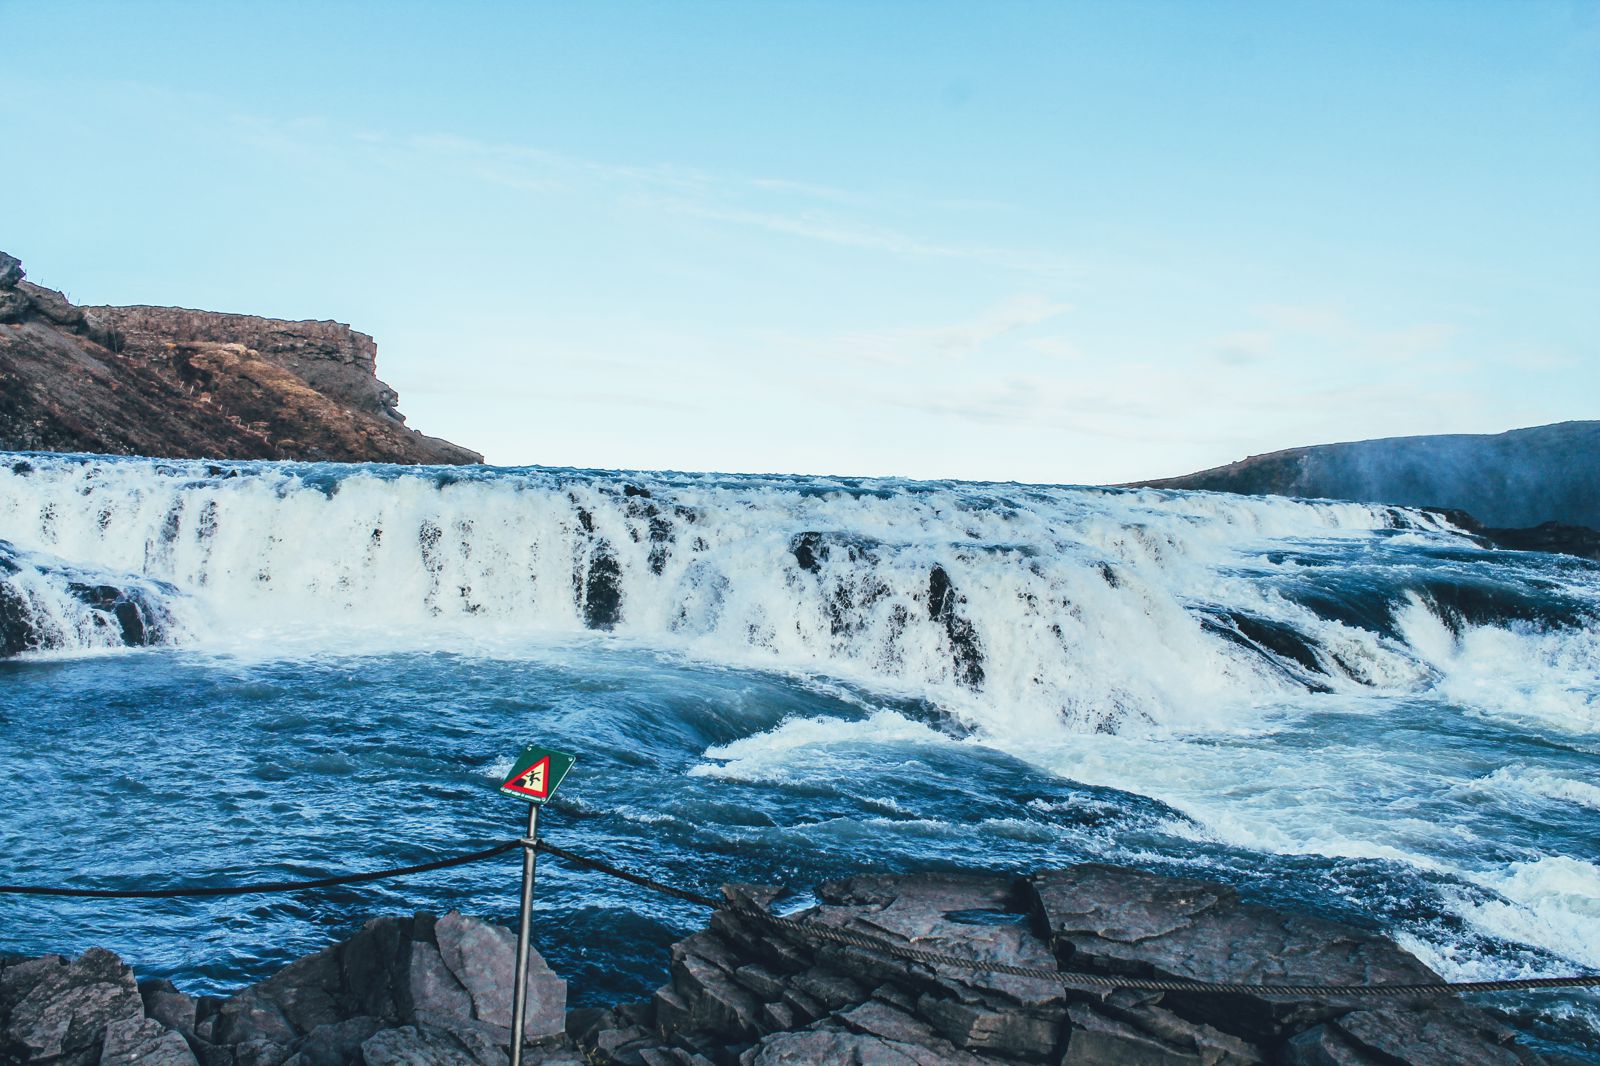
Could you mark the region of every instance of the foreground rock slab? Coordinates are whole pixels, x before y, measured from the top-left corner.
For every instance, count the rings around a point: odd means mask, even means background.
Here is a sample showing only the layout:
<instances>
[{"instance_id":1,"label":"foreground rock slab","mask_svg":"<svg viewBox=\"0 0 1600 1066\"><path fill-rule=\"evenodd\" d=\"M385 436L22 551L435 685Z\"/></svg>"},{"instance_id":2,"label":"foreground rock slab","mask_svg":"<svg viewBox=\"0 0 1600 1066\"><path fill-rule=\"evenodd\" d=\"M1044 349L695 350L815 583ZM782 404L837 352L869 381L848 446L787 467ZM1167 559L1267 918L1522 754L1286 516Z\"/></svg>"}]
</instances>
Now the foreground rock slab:
<instances>
[{"instance_id":1,"label":"foreground rock slab","mask_svg":"<svg viewBox=\"0 0 1600 1066\"><path fill-rule=\"evenodd\" d=\"M1343 1001L1089 990L1047 980L925 965L822 941L733 907L716 913L708 929L675 945L669 982L647 1003L605 1011L573 1012L568 1027L594 1061L635 1066L728 1064L774 1066L804 1063L927 1064L1045 1063L1054 1066L1393 1066L1397 1063L1532 1064L1547 1062L1489 1014L1452 998ZM1247 904L1225 886L1096 865L1026 877L938 874L859 877L820 886L818 905L792 916L806 925L846 930L929 951L1066 972L1254 983L1324 984L1435 981L1437 976L1393 942L1338 923ZM737 887L723 890L736 905L763 907L779 894L774 888Z\"/></svg>"},{"instance_id":2,"label":"foreground rock slab","mask_svg":"<svg viewBox=\"0 0 1600 1066\"><path fill-rule=\"evenodd\" d=\"M814 905L791 916L799 927L763 919L783 890L750 885L724 888L729 905L672 949L669 981L646 1003L566 1011L566 984L533 952L524 1062L534 1066L610 1063L625 1066L974 1066L1029 1063L1085 1066L1566 1066L1517 1043L1514 1033L1490 1014L1452 998L1357 1000L1202 995L1079 988L1052 975L1074 973L1247 983L1348 984L1434 981L1437 976L1392 941L1334 922L1245 903L1227 886L1092 864L1030 876L946 874L857 877L821 885ZM507 929L453 913L373 919L347 941L305 958L228 999L193 999L163 979L139 983L116 955L95 948L77 959L0 960L0 1065L140 1066L507 1066L515 940ZM817 938L817 929L863 934L888 944L1041 970L1052 976L1020 976L913 961Z\"/></svg>"}]
</instances>

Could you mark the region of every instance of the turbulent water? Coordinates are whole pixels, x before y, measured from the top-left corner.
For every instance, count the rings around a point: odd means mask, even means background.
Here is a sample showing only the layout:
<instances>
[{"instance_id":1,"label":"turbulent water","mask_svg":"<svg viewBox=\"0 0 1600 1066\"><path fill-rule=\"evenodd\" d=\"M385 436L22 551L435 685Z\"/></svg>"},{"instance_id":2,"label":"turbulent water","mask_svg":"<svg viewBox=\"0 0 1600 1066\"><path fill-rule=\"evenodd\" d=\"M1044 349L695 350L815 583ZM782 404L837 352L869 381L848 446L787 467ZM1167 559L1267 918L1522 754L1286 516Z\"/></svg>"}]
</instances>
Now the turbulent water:
<instances>
[{"instance_id":1,"label":"turbulent water","mask_svg":"<svg viewBox=\"0 0 1600 1066\"><path fill-rule=\"evenodd\" d=\"M1225 880L1256 898L1385 929L1450 978L1557 974L1600 965L1600 566L1570 557L1487 551L1433 514L1397 508L1186 493L858 479L145 461L27 455L0 463L0 761L0 881L124 887L324 875L424 860L516 834L523 809L492 790L526 740L577 752L580 760L543 822L552 840L702 890L731 879L809 885L853 870L963 867L1029 869L1092 858ZM423 908L511 914L518 863L510 858L406 881L295 895L134 903L0 897L0 950L29 953L104 945L192 990L234 987L342 935L369 914ZM584 1002L647 994L665 971L665 946L704 919L694 907L543 862L538 942ZM1574 1049L1600 1050L1600 1000L1584 992L1492 999L1523 1030Z\"/></svg>"}]
</instances>

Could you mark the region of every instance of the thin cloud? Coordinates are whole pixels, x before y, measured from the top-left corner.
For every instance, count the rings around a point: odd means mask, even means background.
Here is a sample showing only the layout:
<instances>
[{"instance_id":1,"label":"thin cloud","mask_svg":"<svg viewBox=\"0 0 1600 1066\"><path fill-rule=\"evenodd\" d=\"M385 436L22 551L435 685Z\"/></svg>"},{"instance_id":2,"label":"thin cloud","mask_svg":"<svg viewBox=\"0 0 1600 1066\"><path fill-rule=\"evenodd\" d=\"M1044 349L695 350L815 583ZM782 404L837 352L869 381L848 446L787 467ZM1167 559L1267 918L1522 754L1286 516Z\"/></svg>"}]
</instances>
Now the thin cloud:
<instances>
[{"instance_id":1,"label":"thin cloud","mask_svg":"<svg viewBox=\"0 0 1600 1066\"><path fill-rule=\"evenodd\" d=\"M420 165L522 192L545 194L558 189L583 190L602 186L647 208L716 223L758 229L806 240L906 258L960 260L1009 271L1058 277L1083 274L1081 266L1059 255L1024 249L968 245L936 241L839 213L873 211L877 201L864 193L781 176L719 173L674 163L632 164L587 159L511 142L491 141L442 131L393 135L365 128L341 128L320 119L278 120L236 115L233 120L242 137L279 154L326 160L331 142L383 156L394 169L410 169ZM958 210L954 205L926 203L924 213L933 216Z\"/></svg>"},{"instance_id":2,"label":"thin cloud","mask_svg":"<svg viewBox=\"0 0 1600 1066\"><path fill-rule=\"evenodd\" d=\"M972 318L936 326L902 328L846 334L833 340L826 347L849 358L894 364L911 364L931 358L961 359L976 355L1001 337L1053 320L1071 309L1071 305L1036 294L1022 294L1005 301Z\"/></svg>"}]
</instances>

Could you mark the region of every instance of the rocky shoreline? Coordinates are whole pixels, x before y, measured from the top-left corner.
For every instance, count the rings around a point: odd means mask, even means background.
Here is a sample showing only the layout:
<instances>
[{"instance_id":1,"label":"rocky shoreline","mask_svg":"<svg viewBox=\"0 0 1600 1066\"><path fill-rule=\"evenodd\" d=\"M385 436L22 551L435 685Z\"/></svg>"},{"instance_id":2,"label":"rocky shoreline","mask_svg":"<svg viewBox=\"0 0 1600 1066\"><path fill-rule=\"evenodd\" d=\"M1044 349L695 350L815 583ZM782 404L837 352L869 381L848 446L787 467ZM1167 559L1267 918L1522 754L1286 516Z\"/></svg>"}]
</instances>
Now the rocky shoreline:
<instances>
[{"instance_id":1,"label":"rocky shoreline","mask_svg":"<svg viewBox=\"0 0 1600 1066\"><path fill-rule=\"evenodd\" d=\"M1362 1066L1574 1063L1579 1060L1534 1051L1489 1013L1455 998L1301 999L1076 989L1059 981L924 965L834 944L742 910L773 905L779 889L731 885L708 927L672 947L670 979L648 1003L566 1010L566 984L533 953L524 1060L531 1065L756 1066L833 1063L975 1066L991 1063L1134 1066ZM108 950L92 949L79 958L0 959L0 1062L76 1066L502 1066L508 1061L514 941L509 929L453 913L374 918L352 937L227 998L188 996L164 980L137 981L131 969ZM1248 904L1226 886L1092 864L1023 877L1000 874L930 874L856 877L819 886L815 905L792 915L803 922L947 954L1067 972L1246 983L1359 984L1433 981L1437 976L1392 941L1336 922Z\"/></svg>"}]
</instances>

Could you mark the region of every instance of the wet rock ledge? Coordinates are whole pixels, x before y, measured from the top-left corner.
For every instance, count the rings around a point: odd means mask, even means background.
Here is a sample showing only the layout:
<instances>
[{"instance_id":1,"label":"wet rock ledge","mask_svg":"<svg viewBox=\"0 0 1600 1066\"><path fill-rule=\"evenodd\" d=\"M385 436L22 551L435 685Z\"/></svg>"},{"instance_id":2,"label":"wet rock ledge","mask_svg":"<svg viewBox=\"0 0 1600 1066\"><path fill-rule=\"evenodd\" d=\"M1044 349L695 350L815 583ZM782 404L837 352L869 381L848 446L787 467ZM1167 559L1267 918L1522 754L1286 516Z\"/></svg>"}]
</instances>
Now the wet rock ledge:
<instances>
[{"instance_id":1,"label":"wet rock ledge","mask_svg":"<svg viewBox=\"0 0 1600 1066\"><path fill-rule=\"evenodd\" d=\"M1068 989L1056 981L925 967L818 941L730 908L672 949L670 981L647 1003L565 1011L566 986L535 953L531 961L526 1063L539 1064L619 1063L634 1066L785 1066L816 1063L963 1066L990 1063L1135 1066L1361 1066L1559 1063L1515 1042L1513 1033L1486 1013L1455 999L1311 1001ZM163 980L140 982L114 954L97 948L70 962L55 956L0 961L0 1062L117 1066L503 1066L508 1060L514 940L508 930L453 913L374 919L355 935L227 999L189 997ZM1388 940L1337 923L1243 903L1226 887L1096 864L1031 876L932 874L858 877L823 885L801 919L928 950L1066 971L1240 982L1337 983L1417 982L1436 979L1419 961ZM723 889L730 901L764 908L779 890L737 886Z\"/></svg>"}]
</instances>

